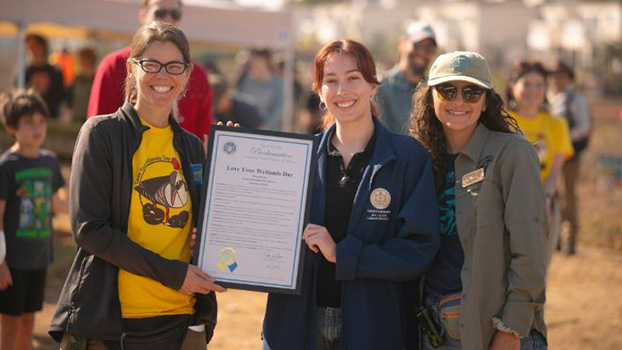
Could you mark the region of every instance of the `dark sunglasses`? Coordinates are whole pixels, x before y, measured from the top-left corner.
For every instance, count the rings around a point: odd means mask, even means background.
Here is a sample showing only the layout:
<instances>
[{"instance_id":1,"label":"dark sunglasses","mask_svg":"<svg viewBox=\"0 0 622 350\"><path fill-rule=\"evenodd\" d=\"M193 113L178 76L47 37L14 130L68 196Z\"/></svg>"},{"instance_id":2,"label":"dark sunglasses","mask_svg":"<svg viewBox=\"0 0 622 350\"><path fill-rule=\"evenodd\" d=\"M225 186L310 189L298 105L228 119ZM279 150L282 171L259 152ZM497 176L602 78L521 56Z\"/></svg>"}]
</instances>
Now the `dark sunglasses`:
<instances>
[{"instance_id":1,"label":"dark sunglasses","mask_svg":"<svg viewBox=\"0 0 622 350\"><path fill-rule=\"evenodd\" d=\"M170 15L173 20L178 21L181 19L182 15L181 11L177 9L167 10L169 9L159 9L154 12L155 18L160 20L166 18L167 15Z\"/></svg>"},{"instance_id":2,"label":"dark sunglasses","mask_svg":"<svg viewBox=\"0 0 622 350\"><path fill-rule=\"evenodd\" d=\"M183 62L175 61L169 62L164 64L156 60L141 60L131 59L134 63L138 65L147 73L159 73L164 66L167 73L173 75L179 75L184 73L189 66L189 64Z\"/></svg>"},{"instance_id":3,"label":"dark sunglasses","mask_svg":"<svg viewBox=\"0 0 622 350\"><path fill-rule=\"evenodd\" d=\"M413 45L414 49L423 51L427 53L434 53L436 52L437 48L436 44L431 43L427 42L414 42Z\"/></svg>"},{"instance_id":4,"label":"dark sunglasses","mask_svg":"<svg viewBox=\"0 0 622 350\"><path fill-rule=\"evenodd\" d=\"M480 100L482 95L485 93L485 89L474 85L470 85L460 89L457 87L450 84L443 84L434 87L438 94L441 99L445 101L450 101L454 100L459 90L463 91L462 92L462 98L464 102L471 103L476 103Z\"/></svg>"}]
</instances>

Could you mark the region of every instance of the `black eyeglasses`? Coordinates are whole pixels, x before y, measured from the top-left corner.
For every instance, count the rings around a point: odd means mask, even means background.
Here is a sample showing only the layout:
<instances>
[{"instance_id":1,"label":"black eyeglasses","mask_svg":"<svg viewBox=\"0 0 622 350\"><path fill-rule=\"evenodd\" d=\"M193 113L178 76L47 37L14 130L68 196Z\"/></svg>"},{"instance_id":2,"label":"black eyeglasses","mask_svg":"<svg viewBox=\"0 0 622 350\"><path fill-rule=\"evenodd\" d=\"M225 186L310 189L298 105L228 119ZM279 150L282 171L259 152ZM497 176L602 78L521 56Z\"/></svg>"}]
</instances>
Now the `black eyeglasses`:
<instances>
[{"instance_id":1,"label":"black eyeglasses","mask_svg":"<svg viewBox=\"0 0 622 350\"><path fill-rule=\"evenodd\" d=\"M160 20L164 19L168 15L170 15L173 20L178 21L181 19L182 15L181 11L177 9L170 9L172 10L166 9L157 9L154 13L155 18Z\"/></svg>"},{"instance_id":2,"label":"black eyeglasses","mask_svg":"<svg viewBox=\"0 0 622 350\"><path fill-rule=\"evenodd\" d=\"M131 59L134 63L140 66L145 72L150 73L159 73L163 67L168 74L175 75L180 75L184 73L189 66L189 64L184 62L174 61L164 64L156 60L151 60L145 59L141 60Z\"/></svg>"},{"instance_id":3,"label":"black eyeglasses","mask_svg":"<svg viewBox=\"0 0 622 350\"><path fill-rule=\"evenodd\" d=\"M460 89L457 87L450 84L443 84L434 87L438 94L441 99L445 101L450 101L454 100L459 90L463 91L462 92L462 98L464 102L471 103L476 103L480 100L482 95L485 93L485 89L474 85L470 85Z\"/></svg>"}]
</instances>

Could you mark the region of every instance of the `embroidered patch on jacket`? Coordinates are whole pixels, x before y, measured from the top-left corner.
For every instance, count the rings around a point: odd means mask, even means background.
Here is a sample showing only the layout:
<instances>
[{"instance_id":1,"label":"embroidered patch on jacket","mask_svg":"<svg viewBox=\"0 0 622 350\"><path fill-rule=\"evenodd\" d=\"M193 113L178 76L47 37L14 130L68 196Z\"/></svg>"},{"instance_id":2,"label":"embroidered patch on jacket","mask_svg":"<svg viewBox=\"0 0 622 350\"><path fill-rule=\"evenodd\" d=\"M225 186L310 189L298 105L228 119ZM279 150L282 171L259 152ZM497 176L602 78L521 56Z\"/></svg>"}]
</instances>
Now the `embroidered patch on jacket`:
<instances>
[{"instance_id":1,"label":"embroidered patch on jacket","mask_svg":"<svg viewBox=\"0 0 622 350\"><path fill-rule=\"evenodd\" d=\"M488 167L494 158L493 157L493 156L488 155L490 156L486 156L480 160L477 166L477 168L483 168L484 170L484 172L486 172Z\"/></svg>"},{"instance_id":2,"label":"embroidered patch on jacket","mask_svg":"<svg viewBox=\"0 0 622 350\"><path fill-rule=\"evenodd\" d=\"M391 200L391 196L388 190L381 188L377 188L372 191L370 197L370 201L374 208L381 210L386 209L390 204Z\"/></svg>"}]
</instances>

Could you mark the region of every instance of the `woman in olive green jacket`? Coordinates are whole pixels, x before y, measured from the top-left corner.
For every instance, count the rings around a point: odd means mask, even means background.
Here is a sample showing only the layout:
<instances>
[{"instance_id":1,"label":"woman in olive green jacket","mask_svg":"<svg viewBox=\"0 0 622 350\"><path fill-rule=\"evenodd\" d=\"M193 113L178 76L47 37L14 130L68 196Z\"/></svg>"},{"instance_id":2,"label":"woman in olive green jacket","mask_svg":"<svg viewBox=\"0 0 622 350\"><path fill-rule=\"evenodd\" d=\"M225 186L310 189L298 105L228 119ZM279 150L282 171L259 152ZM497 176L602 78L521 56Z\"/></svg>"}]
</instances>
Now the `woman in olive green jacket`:
<instances>
[{"instance_id":1,"label":"woman in olive green jacket","mask_svg":"<svg viewBox=\"0 0 622 350\"><path fill-rule=\"evenodd\" d=\"M516 122L503 108L503 101L492 88L491 77L486 61L481 55L471 52L454 52L440 56L433 64L428 82L419 85L413 99L411 122L412 133L432 153L441 232L441 248L425 278L423 307L431 314L431 323L420 322L424 332L423 349L431 349L440 342L440 349L491 350L546 349L546 330L542 312L545 299L545 253L547 229L545 198L539 179L539 161L531 145L521 135Z\"/></svg>"}]
</instances>

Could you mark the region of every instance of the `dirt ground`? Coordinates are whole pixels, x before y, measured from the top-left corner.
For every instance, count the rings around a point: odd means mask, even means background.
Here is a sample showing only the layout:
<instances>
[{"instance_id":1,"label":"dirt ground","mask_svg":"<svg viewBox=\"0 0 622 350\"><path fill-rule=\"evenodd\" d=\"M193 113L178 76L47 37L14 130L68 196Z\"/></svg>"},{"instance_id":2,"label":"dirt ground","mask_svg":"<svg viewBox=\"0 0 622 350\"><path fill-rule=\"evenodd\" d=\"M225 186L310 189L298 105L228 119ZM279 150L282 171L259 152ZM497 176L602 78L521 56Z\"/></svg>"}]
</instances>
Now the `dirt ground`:
<instances>
[{"instance_id":1,"label":"dirt ground","mask_svg":"<svg viewBox=\"0 0 622 350\"><path fill-rule=\"evenodd\" d=\"M547 303L545 315L549 330L549 349L580 350L590 349L611 350L621 349L622 340L622 274L622 253L597 248L581 247L577 255L570 258L558 253L552 262L547 293ZM219 318L215 336L210 345L209 350L232 350L261 349L261 325L266 298L266 294L232 290L219 296ZM43 312L37 315L35 347L42 350L57 349L46 333L54 308L59 286L49 288Z\"/></svg>"},{"instance_id":2,"label":"dirt ground","mask_svg":"<svg viewBox=\"0 0 622 350\"><path fill-rule=\"evenodd\" d=\"M602 180L602 172L599 168L601 155L613 155L622 156L622 121L617 119L617 112L621 109L618 103L616 106L605 105L594 114L603 116L596 121L596 129L592 143L585 157L578 193L580 200L582 228L577 255L569 257L559 253L554 256L549 274L545 315L549 330L549 349L577 350L590 349L613 350L622 348L622 256L622 187L608 187ZM219 296L219 318L215 336L210 345L209 350L228 350L261 349L260 332L266 298L265 294L232 290ZM58 349L46 333L63 282L72 259L75 248L69 234L68 217L61 217L54 223L60 233L56 242L54 265L50 267L44 309L37 317L35 335L35 349Z\"/></svg>"}]
</instances>

